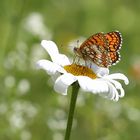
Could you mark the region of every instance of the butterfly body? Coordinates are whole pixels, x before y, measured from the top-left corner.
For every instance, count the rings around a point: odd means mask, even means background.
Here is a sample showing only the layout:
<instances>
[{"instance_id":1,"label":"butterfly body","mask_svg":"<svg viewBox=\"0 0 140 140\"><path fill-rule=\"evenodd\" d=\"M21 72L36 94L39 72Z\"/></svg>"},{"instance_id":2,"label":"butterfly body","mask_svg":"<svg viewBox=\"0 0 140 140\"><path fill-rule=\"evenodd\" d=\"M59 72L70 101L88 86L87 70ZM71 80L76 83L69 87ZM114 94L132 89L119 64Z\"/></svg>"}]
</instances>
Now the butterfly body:
<instances>
[{"instance_id":1,"label":"butterfly body","mask_svg":"<svg viewBox=\"0 0 140 140\"><path fill-rule=\"evenodd\" d=\"M115 65L120 59L120 55L119 51L121 47L122 43L122 37L120 33L121 32L115 31L114 32L110 32L105 34L103 33L98 33L93 35L86 40L81 44L79 48L74 47L74 51L76 54L77 55L82 58L86 61L89 60L101 67L108 67L112 65Z\"/></svg>"}]
</instances>

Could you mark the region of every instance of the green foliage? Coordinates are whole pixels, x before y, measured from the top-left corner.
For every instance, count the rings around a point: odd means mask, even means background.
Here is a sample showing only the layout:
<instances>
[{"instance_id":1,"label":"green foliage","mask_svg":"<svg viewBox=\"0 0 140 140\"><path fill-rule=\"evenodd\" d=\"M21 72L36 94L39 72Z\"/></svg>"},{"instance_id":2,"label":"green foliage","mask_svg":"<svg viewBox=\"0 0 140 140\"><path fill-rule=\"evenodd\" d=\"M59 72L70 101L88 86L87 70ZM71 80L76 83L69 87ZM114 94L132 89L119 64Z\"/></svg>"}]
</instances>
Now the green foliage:
<instances>
[{"instance_id":1,"label":"green foliage","mask_svg":"<svg viewBox=\"0 0 140 140\"><path fill-rule=\"evenodd\" d=\"M48 55L40 46L40 42L44 39L48 40L50 39L56 42L61 52L70 56L74 55L69 51L69 42L80 37L87 37L97 32L107 32L115 30L119 30L122 34L123 38L123 43L121 51L122 60L115 66L111 68L110 73L117 72L122 72L129 77L130 83L125 89L126 94L125 97L116 103L101 98L95 95L79 93L79 101L76 108L74 124L71 137L72 140L94 140L136 140L140 139L140 120L139 122L140 114L139 92L140 90L140 46L139 48L140 40L140 25L139 27L140 20L139 16L140 10L140 1L124 0L113 1L111 0L66 0L1 0L0 9L0 64L1 64L0 71L0 140L62 140L64 136L69 106L70 95L64 96L55 93L53 89L53 84L50 84L50 78L44 71L36 70L35 63L37 60L45 58L49 59Z\"/></svg>"}]
</instances>

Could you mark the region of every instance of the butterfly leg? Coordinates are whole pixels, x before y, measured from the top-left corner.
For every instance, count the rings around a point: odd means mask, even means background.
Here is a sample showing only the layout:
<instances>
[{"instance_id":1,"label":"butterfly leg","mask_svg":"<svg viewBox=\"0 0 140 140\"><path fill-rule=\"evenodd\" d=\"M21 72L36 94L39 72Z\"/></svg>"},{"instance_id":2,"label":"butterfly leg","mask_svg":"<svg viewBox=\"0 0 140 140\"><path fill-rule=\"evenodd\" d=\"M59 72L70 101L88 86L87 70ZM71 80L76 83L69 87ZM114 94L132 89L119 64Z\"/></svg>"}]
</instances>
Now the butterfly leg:
<instances>
[{"instance_id":1,"label":"butterfly leg","mask_svg":"<svg viewBox=\"0 0 140 140\"><path fill-rule=\"evenodd\" d=\"M73 61L74 64L79 64L80 61L80 57L76 55L75 54Z\"/></svg>"},{"instance_id":2,"label":"butterfly leg","mask_svg":"<svg viewBox=\"0 0 140 140\"><path fill-rule=\"evenodd\" d=\"M76 63L76 57L78 56L74 55L73 62L73 64Z\"/></svg>"},{"instance_id":3,"label":"butterfly leg","mask_svg":"<svg viewBox=\"0 0 140 140\"><path fill-rule=\"evenodd\" d=\"M85 66L88 66L86 59L85 61Z\"/></svg>"},{"instance_id":4,"label":"butterfly leg","mask_svg":"<svg viewBox=\"0 0 140 140\"><path fill-rule=\"evenodd\" d=\"M93 67L92 66L92 62L91 62L87 60L87 62L85 59L85 66L89 68Z\"/></svg>"}]
</instances>

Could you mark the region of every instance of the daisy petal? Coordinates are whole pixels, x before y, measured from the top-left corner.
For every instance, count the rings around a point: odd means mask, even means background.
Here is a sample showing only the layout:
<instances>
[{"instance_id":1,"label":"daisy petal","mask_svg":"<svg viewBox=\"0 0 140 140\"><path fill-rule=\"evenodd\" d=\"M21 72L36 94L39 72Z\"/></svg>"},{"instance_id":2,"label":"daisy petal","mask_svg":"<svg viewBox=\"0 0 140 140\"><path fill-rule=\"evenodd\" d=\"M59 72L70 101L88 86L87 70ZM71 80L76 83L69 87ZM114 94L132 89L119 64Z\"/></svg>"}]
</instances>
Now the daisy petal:
<instances>
[{"instance_id":1,"label":"daisy petal","mask_svg":"<svg viewBox=\"0 0 140 140\"><path fill-rule=\"evenodd\" d=\"M65 65L69 65L70 63L70 62L67 56L63 54L59 54L59 51L56 44L52 41L43 40L41 43L42 47L48 52L53 62L58 64L59 65L64 66Z\"/></svg>"},{"instance_id":2,"label":"daisy petal","mask_svg":"<svg viewBox=\"0 0 140 140\"><path fill-rule=\"evenodd\" d=\"M56 45L53 41L42 40L41 44L44 49L48 52L53 62L55 58L55 55L56 57L59 53L58 49Z\"/></svg>"},{"instance_id":3,"label":"daisy petal","mask_svg":"<svg viewBox=\"0 0 140 140\"><path fill-rule=\"evenodd\" d=\"M107 68L103 68L99 67L101 68L97 69L96 74L100 77L102 77L109 74L109 69Z\"/></svg>"},{"instance_id":4,"label":"daisy petal","mask_svg":"<svg viewBox=\"0 0 140 140\"><path fill-rule=\"evenodd\" d=\"M96 80L94 80L88 77L84 76L77 76L78 81L80 86L82 89L83 90L88 92L92 92L93 94L97 94L101 93L108 92L109 88L108 90L108 86L104 81L98 80L94 79Z\"/></svg>"},{"instance_id":5,"label":"daisy petal","mask_svg":"<svg viewBox=\"0 0 140 140\"><path fill-rule=\"evenodd\" d=\"M67 56L63 54L59 54L58 58L59 57L57 60L58 61L57 64L62 66L69 65L71 64Z\"/></svg>"},{"instance_id":6,"label":"daisy petal","mask_svg":"<svg viewBox=\"0 0 140 140\"><path fill-rule=\"evenodd\" d=\"M71 74L67 73L65 74L64 74L57 78L57 80L55 82L54 88L56 92L61 93L64 95L67 95L67 90L70 85L77 80L76 77Z\"/></svg>"},{"instance_id":7,"label":"daisy petal","mask_svg":"<svg viewBox=\"0 0 140 140\"><path fill-rule=\"evenodd\" d=\"M104 77L104 78L111 79L116 79L123 80L126 85L130 84L129 83L129 80L128 79L124 74L120 73L114 73L116 74L112 74L105 76Z\"/></svg>"},{"instance_id":8,"label":"daisy petal","mask_svg":"<svg viewBox=\"0 0 140 140\"><path fill-rule=\"evenodd\" d=\"M57 71L63 71L64 69L60 66L56 64L51 62L52 61L44 60L40 60L36 63L37 67L37 68L41 69L45 69L43 70L47 71L48 74L51 75L55 74Z\"/></svg>"},{"instance_id":9,"label":"daisy petal","mask_svg":"<svg viewBox=\"0 0 140 140\"><path fill-rule=\"evenodd\" d=\"M58 77L62 75L58 72L57 72L53 75L51 75L51 78L54 83Z\"/></svg>"},{"instance_id":10,"label":"daisy petal","mask_svg":"<svg viewBox=\"0 0 140 140\"><path fill-rule=\"evenodd\" d=\"M102 97L107 98L114 101L118 101L119 99L119 95L117 90L114 86L114 84L113 86L110 82L106 81L106 83L107 83L109 88L109 92L108 93L100 94Z\"/></svg>"},{"instance_id":11,"label":"daisy petal","mask_svg":"<svg viewBox=\"0 0 140 140\"><path fill-rule=\"evenodd\" d=\"M109 74L109 69L107 68L100 67L97 65L93 63L90 62L92 61L87 61L88 67L89 67L99 76L97 77L101 77Z\"/></svg>"},{"instance_id":12,"label":"daisy petal","mask_svg":"<svg viewBox=\"0 0 140 140\"><path fill-rule=\"evenodd\" d=\"M122 87L122 86L118 81L112 80L111 81L114 85L116 88L116 89L120 90L120 92L119 97L123 97L125 93L123 88Z\"/></svg>"}]
</instances>

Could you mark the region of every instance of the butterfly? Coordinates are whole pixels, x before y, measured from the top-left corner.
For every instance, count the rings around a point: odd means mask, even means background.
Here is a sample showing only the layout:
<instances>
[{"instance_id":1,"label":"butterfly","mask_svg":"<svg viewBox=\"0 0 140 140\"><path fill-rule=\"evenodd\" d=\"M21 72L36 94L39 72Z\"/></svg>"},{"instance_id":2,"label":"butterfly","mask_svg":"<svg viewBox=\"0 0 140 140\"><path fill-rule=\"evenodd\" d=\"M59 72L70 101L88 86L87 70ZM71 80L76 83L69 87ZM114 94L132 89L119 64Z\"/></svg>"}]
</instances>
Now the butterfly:
<instances>
[{"instance_id":1,"label":"butterfly","mask_svg":"<svg viewBox=\"0 0 140 140\"><path fill-rule=\"evenodd\" d=\"M74 47L74 51L77 57L78 56L86 61L89 60L96 64L97 65L101 67L105 67L108 68L110 66L114 65L120 61L120 52L119 52L121 48L122 44L122 36L120 32L118 31L112 31L114 32L102 33L97 33L91 36L81 44L79 48L78 47Z\"/></svg>"}]
</instances>

